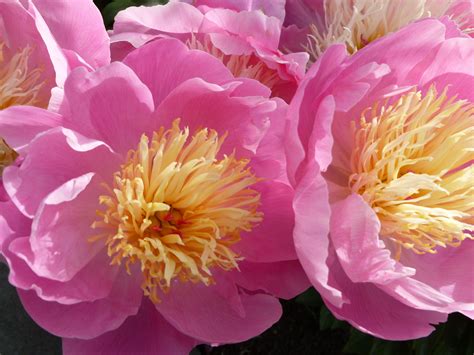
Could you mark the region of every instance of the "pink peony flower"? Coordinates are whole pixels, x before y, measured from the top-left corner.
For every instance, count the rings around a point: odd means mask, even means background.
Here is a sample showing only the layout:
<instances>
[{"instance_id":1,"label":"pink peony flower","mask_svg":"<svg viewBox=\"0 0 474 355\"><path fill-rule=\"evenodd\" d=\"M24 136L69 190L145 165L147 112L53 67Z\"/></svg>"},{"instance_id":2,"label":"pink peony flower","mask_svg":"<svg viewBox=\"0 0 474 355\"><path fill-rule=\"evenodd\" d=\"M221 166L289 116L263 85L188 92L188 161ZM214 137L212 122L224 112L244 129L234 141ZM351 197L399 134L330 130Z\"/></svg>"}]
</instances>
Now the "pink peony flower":
<instances>
[{"instance_id":1,"label":"pink peony flower","mask_svg":"<svg viewBox=\"0 0 474 355\"><path fill-rule=\"evenodd\" d=\"M474 33L474 19L473 14L474 0L415 0L411 1L399 0L302 0L286 0L286 14L282 36L281 46L285 52L299 52L304 49L310 54L310 64L318 59L325 50L333 44L340 43L345 44L349 53L354 53L372 41L385 35L396 31L406 25L422 18L449 16L467 33Z\"/></svg>"},{"instance_id":2,"label":"pink peony flower","mask_svg":"<svg viewBox=\"0 0 474 355\"><path fill-rule=\"evenodd\" d=\"M228 8L213 8L205 5L211 3L224 5L230 2L199 1L198 8L183 2L171 2L167 4L150 7L131 7L119 13L116 17L111 37L113 58L120 59L132 49L156 39L170 37L178 38L190 48L205 51L222 61L235 76L255 79L272 89L272 95L281 97L288 101L290 100L304 74L308 55L304 53L283 54L278 50L281 27L281 19L266 15L260 10L238 11ZM239 9L244 7L235 5Z\"/></svg>"},{"instance_id":3,"label":"pink peony flower","mask_svg":"<svg viewBox=\"0 0 474 355\"><path fill-rule=\"evenodd\" d=\"M100 13L91 0L81 1L58 0L53 2L46 0L31 0L27 1L11 0L1 0L0 5L0 18L2 25L0 33L0 110L13 105L31 105L47 108L51 97L51 90L56 86L62 87L67 75L72 68L82 66L93 69L110 62L109 40L103 24Z\"/></svg>"},{"instance_id":4,"label":"pink peony flower","mask_svg":"<svg viewBox=\"0 0 474 355\"><path fill-rule=\"evenodd\" d=\"M279 319L282 310L276 297L292 298L310 285L298 261L291 238L294 218L291 205L294 192L286 180L284 151L282 143L286 105L281 99L269 99L270 90L254 80L235 78L218 60L204 52L189 49L177 39L163 39L142 46L128 55L122 63L116 62L89 73L85 68L75 69L65 82L65 102L59 114L32 107L14 107L0 112L0 129L9 145L17 152L19 163L3 170L4 185L11 200L0 205L0 248L11 269L10 282L17 287L23 305L35 321L50 332L63 338L64 353L89 353L93 352L175 354L187 353L197 343L219 344L243 341L262 332Z\"/></svg>"},{"instance_id":5,"label":"pink peony flower","mask_svg":"<svg viewBox=\"0 0 474 355\"><path fill-rule=\"evenodd\" d=\"M291 179L296 187L294 205L296 218L294 236L298 256L309 278L335 316L348 321L360 330L387 339L398 340L424 337L433 330L432 324L445 321L448 313L461 312L473 318L474 312L473 231L473 161L474 67L466 64L474 61L474 39L460 33L452 22L427 19L407 26L399 31L375 41L350 57L343 45L336 45L329 48L309 71L291 103L288 116L298 122L293 125L287 141L288 163Z\"/></svg>"}]
</instances>

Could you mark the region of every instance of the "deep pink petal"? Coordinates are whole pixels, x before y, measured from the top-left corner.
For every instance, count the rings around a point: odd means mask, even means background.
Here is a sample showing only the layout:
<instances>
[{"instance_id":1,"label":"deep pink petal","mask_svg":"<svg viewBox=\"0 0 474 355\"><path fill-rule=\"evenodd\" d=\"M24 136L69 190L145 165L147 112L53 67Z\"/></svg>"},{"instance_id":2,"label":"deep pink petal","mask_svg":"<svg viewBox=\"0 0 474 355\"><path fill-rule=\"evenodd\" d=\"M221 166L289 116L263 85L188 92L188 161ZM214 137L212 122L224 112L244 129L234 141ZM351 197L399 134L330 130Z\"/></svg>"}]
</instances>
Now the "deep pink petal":
<instances>
[{"instance_id":1,"label":"deep pink petal","mask_svg":"<svg viewBox=\"0 0 474 355\"><path fill-rule=\"evenodd\" d=\"M270 263L266 263L245 261L239 263L239 270L232 272L234 281L239 285L250 291L263 291L284 299L291 299L304 291L311 285L303 270L299 262L295 261L286 261Z\"/></svg>"},{"instance_id":2,"label":"deep pink petal","mask_svg":"<svg viewBox=\"0 0 474 355\"><path fill-rule=\"evenodd\" d=\"M156 307L164 317L180 331L191 337L210 343L231 343L244 341L261 333L275 323L281 317L281 307L277 299L271 296L262 294L249 295L237 293L237 289L226 278L222 277L216 280L216 285L206 286L202 284L182 283L176 282Z\"/></svg>"},{"instance_id":3,"label":"deep pink petal","mask_svg":"<svg viewBox=\"0 0 474 355\"><path fill-rule=\"evenodd\" d=\"M187 355L196 344L197 346L197 341L181 333L163 318L150 301L144 299L137 315L129 317L118 329L111 331L93 339L85 340L67 338L63 338L63 354L68 355L97 354L146 354L167 355L172 354L181 355Z\"/></svg>"},{"instance_id":4,"label":"deep pink petal","mask_svg":"<svg viewBox=\"0 0 474 355\"><path fill-rule=\"evenodd\" d=\"M234 247L245 259L257 262L274 262L288 260L294 260L297 258L293 242L292 233L294 226L294 213L292 207L292 201L294 193L291 187L283 183L265 181L258 184L254 187L261 195L261 204L259 211L263 213L263 221L258 224L251 232L242 234L242 240Z\"/></svg>"},{"instance_id":5,"label":"deep pink petal","mask_svg":"<svg viewBox=\"0 0 474 355\"><path fill-rule=\"evenodd\" d=\"M38 324L49 332L57 336L64 337L84 339L92 339L106 332L116 329L130 316L135 315L138 311L143 296L143 292L140 287L140 278L128 275L123 271L118 277L110 294L107 298L91 302L86 302L70 305L64 305L54 302L45 301L39 298L34 291L28 291L18 290L21 301L28 313Z\"/></svg>"}]
</instances>

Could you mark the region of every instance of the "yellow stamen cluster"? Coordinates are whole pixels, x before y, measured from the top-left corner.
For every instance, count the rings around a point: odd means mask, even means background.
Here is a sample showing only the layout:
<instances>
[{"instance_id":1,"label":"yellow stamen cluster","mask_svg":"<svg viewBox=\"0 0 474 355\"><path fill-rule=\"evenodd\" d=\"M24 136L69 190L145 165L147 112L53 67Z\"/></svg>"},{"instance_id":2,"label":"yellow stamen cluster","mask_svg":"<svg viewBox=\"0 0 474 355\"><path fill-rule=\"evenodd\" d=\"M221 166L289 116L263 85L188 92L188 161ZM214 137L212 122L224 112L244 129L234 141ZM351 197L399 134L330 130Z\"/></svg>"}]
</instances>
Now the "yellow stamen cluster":
<instances>
[{"instance_id":1,"label":"yellow stamen cluster","mask_svg":"<svg viewBox=\"0 0 474 355\"><path fill-rule=\"evenodd\" d=\"M165 131L163 127L153 134L151 141L143 135L137 149L129 152L126 162L114 176L113 190L109 188L109 193L100 197L100 204L105 205L105 210L97 211L101 218L92 227L101 229L101 234L91 238L91 242L104 238L113 264L124 263L129 271L130 264L140 263L144 279L142 287L145 293L154 303L159 301L158 291L167 291L174 280L200 282L208 285L213 282L211 268L216 267L228 270L238 267L237 262L241 258L230 248L240 240L241 231L250 231L263 217L257 210L261 196L250 187L259 181L249 170L247 160L238 160L233 154L218 160L217 156L224 139L212 130L202 129L190 138L189 129L179 130L179 120L175 120L171 129Z\"/></svg>"},{"instance_id":2,"label":"yellow stamen cluster","mask_svg":"<svg viewBox=\"0 0 474 355\"><path fill-rule=\"evenodd\" d=\"M11 106L18 105L28 105L41 106L42 104L39 99L40 91L44 83L41 80L41 69L37 68L29 71L28 61L32 50L29 46L24 48L7 60L6 56L4 43L0 43L0 109L4 109Z\"/></svg>"},{"instance_id":3,"label":"yellow stamen cluster","mask_svg":"<svg viewBox=\"0 0 474 355\"><path fill-rule=\"evenodd\" d=\"M436 247L457 246L466 238L471 238L474 231L473 219L474 203L474 105L466 101L447 97L447 90L439 94L433 86L424 94L415 90L403 95L394 104L376 104L364 112L359 127L353 121L354 147L351 157L351 173L349 184L353 192L360 194L372 207L381 221L381 235L398 244L398 257L403 247L420 254L427 253L436 253Z\"/></svg>"},{"instance_id":4,"label":"yellow stamen cluster","mask_svg":"<svg viewBox=\"0 0 474 355\"><path fill-rule=\"evenodd\" d=\"M14 162L18 156L18 153L9 146L5 141L5 140L0 137L0 179L4 169L5 168Z\"/></svg>"},{"instance_id":5,"label":"yellow stamen cluster","mask_svg":"<svg viewBox=\"0 0 474 355\"><path fill-rule=\"evenodd\" d=\"M402 27L421 18L442 16L446 12L453 1L449 0L347 0L324 0L326 29L322 30L315 25L311 25L311 33L305 49L310 54L311 62L316 61L329 45L337 43L345 44L349 53L354 53L372 41L385 35L397 31ZM458 22L466 21L461 14Z\"/></svg>"},{"instance_id":6,"label":"yellow stamen cluster","mask_svg":"<svg viewBox=\"0 0 474 355\"><path fill-rule=\"evenodd\" d=\"M254 55L227 55L213 45L210 40L207 39L201 42L194 37L186 43L190 49L195 49L207 52L221 61L235 77L239 77L255 79L266 86L271 89L280 81L277 71L271 69L263 62Z\"/></svg>"}]
</instances>

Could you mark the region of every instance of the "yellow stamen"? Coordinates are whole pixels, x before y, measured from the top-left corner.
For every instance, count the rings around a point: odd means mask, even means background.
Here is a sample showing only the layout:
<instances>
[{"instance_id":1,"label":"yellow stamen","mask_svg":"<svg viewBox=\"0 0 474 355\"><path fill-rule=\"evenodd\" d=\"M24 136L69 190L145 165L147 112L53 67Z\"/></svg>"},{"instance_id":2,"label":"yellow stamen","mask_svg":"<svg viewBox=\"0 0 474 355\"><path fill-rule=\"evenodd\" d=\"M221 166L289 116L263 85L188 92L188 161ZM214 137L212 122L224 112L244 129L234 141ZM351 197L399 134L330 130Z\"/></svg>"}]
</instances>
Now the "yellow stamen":
<instances>
[{"instance_id":1,"label":"yellow stamen","mask_svg":"<svg viewBox=\"0 0 474 355\"><path fill-rule=\"evenodd\" d=\"M7 61L5 58L5 44L0 42L0 109L4 109L11 106L18 105L23 105L46 106L45 104L40 102L39 97L40 91L45 82L40 82L41 76L41 69L37 68L29 71L28 61L32 50L29 46L24 48L14 55Z\"/></svg>"},{"instance_id":2,"label":"yellow stamen","mask_svg":"<svg viewBox=\"0 0 474 355\"><path fill-rule=\"evenodd\" d=\"M221 61L235 77L239 77L255 79L266 86L271 89L280 81L277 71L270 69L267 65L254 55L227 55L213 45L210 40L207 39L202 42L198 41L193 35L192 39L187 42L187 46L191 49L195 49L207 52Z\"/></svg>"},{"instance_id":3,"label":"yellow stamen","mask_svg":"<svg viewBox=\"0 0 474 355\"><path fill-rule=\"evenodd\" d=\"M4 169L5 168L10 165L15 161L18 156L18 153L13 150L0 136L0 178L2 174Z\"/></svg>"},{"instance_id":4,"label":"yellow stamen","mask_svg":"<svg viewBox=\"0 0 474 355\"><path fill-rule=\"evenodd\" d=\"M329 46L336 43L341 43L345 44L349 53L354 53L372 41L385 35L397 31L402 27L419 19L429 17L439 17L446 13L453 1L449 0L371 0L324 0L326 28L322 31L314 25L311 26L307 45L304 47L311 57L310 62L315 62ZM468 14L460 14L457 18L453 18L460 26L464 23ZM469 33L469 28L464 30Z\"/></svg>"},{"instance_id":5,"label":"yellow stamen","mask_svg":"<svg viewBox=\"0 0 474 355\"><path fill-rule=\"evenodd\" d=\"M113 190L109 188L109 193L100 197L100 203L106 208L98 212L102 220L94 223L93 227L102 229L101 234L90 239L94 241L104 238L113 264L124 263L129 271L129 264L140 263L144 278L142 288L154 303L159 301L158 290L167 291L174 280L200 282L208 285L213 282L211 268L216 267L228 270L238 267L237 262L241 258L230 248L240 240L241 231L250 231L262 218L262 214L257 212L260 196L251 186L260 180L249 171L247 160L237 160L233 154L217 160L218 153L224 139L213 130L201 129L191 138L187 127L180 131L179 120L175 120L170 130L161 129L153 134L151 141L143 134L137 149L129 152L126 162L114 176Z\"/></svg>"},{"instance_id":6,"label":"yellow stamen","mask_svg":"<svg viewBox=\"0 0 474 355\"><path fill-rule=\"evenodd\" d=\"M352 191L361 195L372 207L381 221L381 235L395 242L401 247L407 248L417 253L436 253L436 247L457 246L466 238L472 238L474 230L472 213L474 209L474 125L474 104L465 101L447 97L447 89L439 95L433 85L425 95L415 90L403 95L391 105L376 104L363 113L359 128L353 123L354 140L355 144L351 157L351 174L349 182Z\"/></svg>"}]
</instances>

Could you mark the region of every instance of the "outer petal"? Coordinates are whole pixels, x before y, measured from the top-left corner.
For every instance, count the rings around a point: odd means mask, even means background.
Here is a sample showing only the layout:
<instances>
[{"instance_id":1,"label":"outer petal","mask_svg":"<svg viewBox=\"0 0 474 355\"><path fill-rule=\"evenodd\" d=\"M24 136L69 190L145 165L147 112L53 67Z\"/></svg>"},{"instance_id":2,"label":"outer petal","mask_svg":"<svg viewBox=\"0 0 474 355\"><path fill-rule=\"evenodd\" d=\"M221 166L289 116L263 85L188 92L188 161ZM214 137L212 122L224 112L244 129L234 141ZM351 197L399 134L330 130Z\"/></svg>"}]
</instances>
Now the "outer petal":
<instances>
[{"instance_id":1,"label":"outer petal","mask_svg":"<svg viewBox=\"0 0 474 355\"><path fill-rule=\"evenodd\" d=\"M232 343L246 340L261 333L275 323L281 317L281 306L276 298L262 294L249 295L245 294L238 294L236 287L223 277L216 278L216 285L208 286L201 284L182 283L178 282L172 286L170 292L163 296L161 303L157 304L157 308L164 317L180 331L192 337L208 343Z\"/></svg>"},{"instance_id":2,"label":"outer petal","mask_svg":"<svg viewBox=\"0 0 474 355\"><path fill-rule=\"evenodd\" d=\"M311 285L298 261L288 261L269 263L256 263L248 261L239 262L239 271L233 271L233 280L239 285L251 291L264 291L283 299L291 299L304 291Z\"/></svg>"},{"instance_id":3,"label":"outer petal","mask_svg":"<svg viewBox=\"0 0 474 355\"><path fill-rule=\"evenodd\" d=\"M125 154L131 149L136 147L143 133L152 133L156 127L150 120L150 115L154 108L153 99L149 90L138 78L130 68L121 63L116 62L89 74L84 68L78 68L71 73L65 85L65 95L71 110L71 118L69 125L79 132L89 137L101 139L116 151Z\"/></svg>"},{"instance_id":4,"label":"outer petal","mask_svg":"<svg viewBox=\"0 0 474 355\"><path fill-rule=\"evenodd\" d=\"M86 340L63 338L63 354L68 355L95 354L148 354L165 355L174 354L178 355L183 354L188 354L195 345L197 345L197 341L181 333L164 319L158 311L153 306L150 301L144 299L137 315L129 317L118 329L111 331L93 339Z\"/></svg>"},{"instance_id":5,"label":"outer petal","mask_svg":"<svg viewBox=\"0 0 474 355\"><path fill-rule=\"evenodd\" d=\"M91 0L74 1L64 0L32 0L44 19L55 39L61 48L71 50L78 54L89 64L95 68L109 63L110 59L109 38L103 24L102 18L98 9Z\"/></svg>"},{"instance_id":6,"label":"outer petal","mask_svg":"<svg viewBox=\"0 0 474 355\"><path fill-rule=\"evenodd\" d=\"M118 158L101 142L88 139L72 131L62 128L56 128L36 137L28 146L29 153L21 165L7 167L4 171L3 176L5 188L19 209L27 216L32 218L43 198L60 185L71 179L86 173L97 171L102 172L104 177L112 179L112 175L120 165Z\"/></svg>"},{"instance_id":7,"label":"outer petal","mask_svg":"<svg viewBox=\"0 0 474 355\"><path fill-rule=\"evenodd\" d=\"M72 304L87 301L93 301L107 297L110 293L118 271L117 267L109 267L110 260L104 250L96 256L68 282L60 282L40 277L32 271L28 264L23 259L32 260L34 259L28 237L22 237L12 240L9 244L9 250L4 250L3 254L7 260L10 268L9 282L16 287L25 290L34 290L39 297L46 301L54 301L63 304Z\"/></svg>"},{"instance_id":8,"label":"outer petal","mask_svg":"<svg viewBox=\"0 0 474 355\"><path fill-rule=\"evenodd\" d=\"M24 106L14 106L0 111L0 130L2 138L14 149L21 152L34 138L38 134L51 128L58 126L62 123L62 117L51 112L34 107Z\"/></svg>"},{"instance_id":9,"label":"outer petal","mask_svg":"<svg viewBox=\"0 0 474 355\"><path fill-rule=\"evenodd\" d=\"M330 273L329 264L329 220L331 211L328 200L328 192L326 184L321 176L317 164L313 162L306 167L303 174L300 182L296 189L293 205L295 212L295 220L294 239L296 251L300 261L310 281L322 296L325 299L339 307L346 301L341 292L337 287L330 283L329 277Z\"/></svg>"},{"instance_id":10,"label":"outer petal","mask_svg":"<svg viewBox=\"0 0 474 355\"><path fill-rule=\"evenodd\" d=\"M360 330L381 338L391 340L405 340L418 338L426 336L434 330L432 324L436 324L447 320L447 314L414 309L399 302L372 284L368 283L352 283L347 277L338 262L331 265L331 276L337 284L341 287L342 291L350 301L339 308L330 303L326 302L327 306L338 318L346 320Z\"/></svg>"},{"instance_id":11,"label":"outer petal","mask_svg":"<svg viewBox=\"0 0 474 355\"><path fill-rule=\"evenodd\" d=\"M19 295L22 302L29 315L42 327L51 333L58 336L63 337L86 339L94 338L106 332L116 329L124 322L126 318L137 313L143 296L143 292L140 287L140 278L132 275L128 275L123 271L117 279L111 292L109 297L92 302L85 302L72 305L64 305L54 302L49 302L42 300L36 295L34 291L28 291L18 290Z\"/></svg>"}]
</instances>

